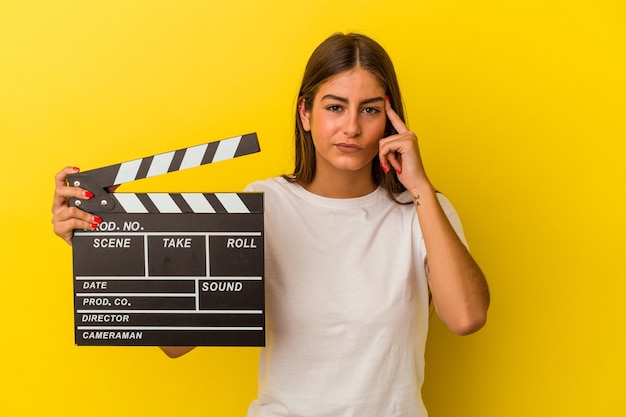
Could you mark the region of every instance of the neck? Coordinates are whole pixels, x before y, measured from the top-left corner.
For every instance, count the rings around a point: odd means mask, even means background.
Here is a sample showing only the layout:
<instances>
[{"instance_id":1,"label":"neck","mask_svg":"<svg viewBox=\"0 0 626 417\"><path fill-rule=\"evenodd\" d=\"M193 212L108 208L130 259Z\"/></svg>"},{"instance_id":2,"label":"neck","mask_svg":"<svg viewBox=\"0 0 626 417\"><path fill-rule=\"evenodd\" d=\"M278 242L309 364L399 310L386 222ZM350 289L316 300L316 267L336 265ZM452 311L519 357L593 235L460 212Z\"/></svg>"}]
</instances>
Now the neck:
<instances>
[{"instance_id":1,"label":"neck","mask_svg":"<svg viewBox=\"0 0 626 417\"><path fill-rule=\"evenodd\" d=\"M313 181L304 187L309 191L320 196L331 198L354 198L366 195L374 191L378 186L373 182L371 174L371 165L369 165L358 171L342 171L336 170L332 172L321 170L317 171Z\"/></svg>"}]
</instances>

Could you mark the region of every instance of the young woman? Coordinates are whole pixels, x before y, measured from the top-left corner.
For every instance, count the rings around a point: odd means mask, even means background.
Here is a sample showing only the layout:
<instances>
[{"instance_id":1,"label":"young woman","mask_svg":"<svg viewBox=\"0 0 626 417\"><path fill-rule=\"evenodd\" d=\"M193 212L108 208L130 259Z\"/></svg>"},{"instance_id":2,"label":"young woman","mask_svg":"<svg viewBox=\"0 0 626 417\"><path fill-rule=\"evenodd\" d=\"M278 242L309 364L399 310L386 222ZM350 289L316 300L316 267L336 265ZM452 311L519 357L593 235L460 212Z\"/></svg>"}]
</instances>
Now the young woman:
<instances>
[{"instance_id":1,"label":"young woman","mask_svg":"<svg viewBox=\"0 0 626 417\"><path fill-rule=\"evenodd\" d=\"M370 38L356 34L336 34L324 41L313 53L305 70L296 111L296 166L292 175L252 183L246 190L265 192L265 224L267 345L261 353L258 398L250 405L249 416L427 416L420 395L430 296L440 318L456 334L470 334L485 324L489 302L488 288L482 272L466 248L460 222L449 201L435 191L422 166L416 135L404 123L402 101L393 65L384 49ZM56 175L57 186L53 207L55 232L70 244L73 229L95 228L100 219L66 204L69 197L89 198L89 193L66 185L66 175L76 170L68 167ZM193 347L162 347L167 355L177 358Z\"/></svg>"}]
</instances>

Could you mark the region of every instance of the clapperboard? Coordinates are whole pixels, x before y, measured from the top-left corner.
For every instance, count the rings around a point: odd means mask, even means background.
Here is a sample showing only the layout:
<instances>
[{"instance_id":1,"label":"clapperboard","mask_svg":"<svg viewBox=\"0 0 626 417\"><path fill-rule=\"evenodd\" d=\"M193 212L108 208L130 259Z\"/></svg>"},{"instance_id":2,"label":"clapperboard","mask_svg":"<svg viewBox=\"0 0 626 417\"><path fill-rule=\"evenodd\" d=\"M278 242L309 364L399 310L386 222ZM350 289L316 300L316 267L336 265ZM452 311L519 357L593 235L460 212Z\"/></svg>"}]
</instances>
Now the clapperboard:
<instances>
[{"instance_id":1,"label":"clapperboard","mask_svg":"<svg viewBox=\"0 0 626 417\"><path fill-rule=\"evenodd\" d=\"M263 193L109 193L106 187L259 152L257 136L253 133L121 163L68 176L68 185L82 187L94 193L94 197L88 200L71 199L69 203L104 219L95 231L75 230L73 241L73 262L75 317L75 341L77 345L263 346L265 342Z\"/></svg>"}]
</instances>

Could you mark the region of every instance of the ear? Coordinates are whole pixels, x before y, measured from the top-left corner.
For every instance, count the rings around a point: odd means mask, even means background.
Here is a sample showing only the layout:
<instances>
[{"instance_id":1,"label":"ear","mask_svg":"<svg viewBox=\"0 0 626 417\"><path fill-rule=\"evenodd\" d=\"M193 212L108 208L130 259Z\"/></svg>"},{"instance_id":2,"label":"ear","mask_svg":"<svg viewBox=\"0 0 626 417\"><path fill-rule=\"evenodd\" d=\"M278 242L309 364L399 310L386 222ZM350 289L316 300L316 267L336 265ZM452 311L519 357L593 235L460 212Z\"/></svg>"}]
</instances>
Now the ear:
<instances>
[{"instance_id":1,"label":"ear","mask_svg":"<svg viewBox=\"0 0 626 417\"><path fill-rule=\"evenodd\" d=\"M310 112L306 110L305 104L305 100L301 99L298 103L298 112L303 128L306 132L311 130L310 117Z\"/></svg>"}]
</instances>

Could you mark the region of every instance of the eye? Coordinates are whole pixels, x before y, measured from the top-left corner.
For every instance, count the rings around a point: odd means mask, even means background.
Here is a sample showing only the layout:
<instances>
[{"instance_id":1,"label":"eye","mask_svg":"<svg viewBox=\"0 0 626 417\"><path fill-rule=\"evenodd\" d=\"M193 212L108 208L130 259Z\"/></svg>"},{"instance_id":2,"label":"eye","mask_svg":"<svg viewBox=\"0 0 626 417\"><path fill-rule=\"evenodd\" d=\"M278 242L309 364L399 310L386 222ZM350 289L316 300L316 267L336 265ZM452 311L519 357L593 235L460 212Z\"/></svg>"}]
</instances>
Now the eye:
<instances>
[{"instance_id":1,"label":"eye","mask_svg":"<svg viewBox=\"0 0 626 417\"><path fill-rule=\"evenodd\" d=\"M364 113L373 115L381 112L378 108L372 107L367 107L360 110Z\"/></svg>"},{"instance_id":2,"label":"eye","mask_svg":"<svg viewBox=\"0 0 626 417\"><path fill-rule=\"evenodd\" d=\"M331 106L327 106L326 109L332 112L338 112L342 111L342 107L339 105L329 105Z\"/></svg>"}]
</instances>

